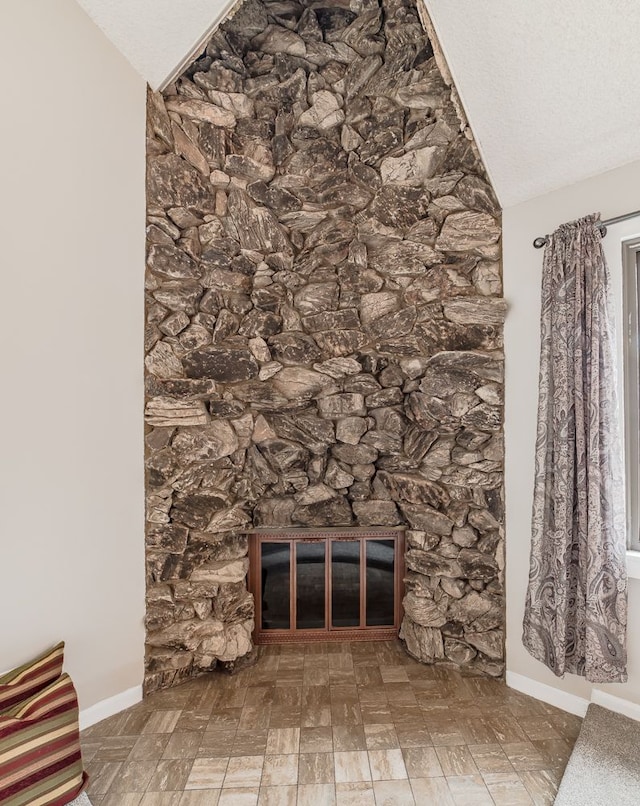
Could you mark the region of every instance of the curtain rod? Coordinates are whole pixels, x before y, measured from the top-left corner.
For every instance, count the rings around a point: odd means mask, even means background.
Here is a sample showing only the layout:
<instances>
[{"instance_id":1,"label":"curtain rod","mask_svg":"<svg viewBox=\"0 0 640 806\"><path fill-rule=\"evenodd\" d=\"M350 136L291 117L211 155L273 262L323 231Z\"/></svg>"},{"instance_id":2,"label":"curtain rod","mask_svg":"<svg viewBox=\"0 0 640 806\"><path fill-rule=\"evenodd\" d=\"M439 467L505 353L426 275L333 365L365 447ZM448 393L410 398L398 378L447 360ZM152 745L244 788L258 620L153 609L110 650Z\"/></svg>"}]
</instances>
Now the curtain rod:
<instances>
[{"instance_id":1,"label":"curtain rod","mask_svg":"<svg viewBox=\"0 0 640 806\"><path fill-rule=\"evenodd\" d=\"M640 210L639 210L599 222L596 226L600 231L603 238L607 233L607 227L630 219L635 217L640 216ZM534 248L539 249L547 244L549 236L537 237L533 242Z\"/></svg>"}]
</instances>

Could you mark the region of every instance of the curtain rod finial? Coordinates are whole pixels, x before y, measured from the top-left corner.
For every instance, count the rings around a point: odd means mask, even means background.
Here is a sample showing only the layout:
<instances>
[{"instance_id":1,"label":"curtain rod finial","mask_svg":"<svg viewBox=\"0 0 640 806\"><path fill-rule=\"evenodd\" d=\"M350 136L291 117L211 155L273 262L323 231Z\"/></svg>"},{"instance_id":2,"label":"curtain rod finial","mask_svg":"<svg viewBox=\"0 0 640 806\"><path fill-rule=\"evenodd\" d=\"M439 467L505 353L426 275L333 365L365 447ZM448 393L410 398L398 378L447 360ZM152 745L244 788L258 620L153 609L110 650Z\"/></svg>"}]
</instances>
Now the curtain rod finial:
<instances>
[{"instance_id":1,"label":"curtain rod finial","mask_svg":"<svg viewBox=\"0 0 640 806\"><path fill-rule=\"evenodd\" d=\"M533 244L534 248L539 249L545 246L548 242L548 241L547 237L537 237L533 242Z\"/></svg>"}]
</instances>

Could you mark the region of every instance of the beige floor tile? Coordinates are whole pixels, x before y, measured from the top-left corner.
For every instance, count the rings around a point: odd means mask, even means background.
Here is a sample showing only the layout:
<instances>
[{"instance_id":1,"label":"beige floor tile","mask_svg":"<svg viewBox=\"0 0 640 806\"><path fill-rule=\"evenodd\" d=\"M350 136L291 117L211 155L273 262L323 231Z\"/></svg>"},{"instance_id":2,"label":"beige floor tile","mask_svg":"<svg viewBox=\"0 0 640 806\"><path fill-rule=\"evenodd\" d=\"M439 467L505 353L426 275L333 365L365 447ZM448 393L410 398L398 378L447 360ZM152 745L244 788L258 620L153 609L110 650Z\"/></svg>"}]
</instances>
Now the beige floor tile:
<instances>
[{"instance_id":1,"label":"beige floor tile","mask_svg":"<svg viewBox=\"0 0 640 806\"><path fill-rule=\"evenodd\" d=\"M531 716L527 717L520 717L518 721L530 740L561 739L561 735L551 722L549 716Z\"/></svg>"},{"instance_id":2,"label":"beige floor tile","mask_svg":"<svg viewBox=\"0 0 640 806\"><path fill-rule=\"evenodd\" d=\"M400 746L395 726L392 724L364 724L365 739L368 750L391 749L399 748Z\"/></svg>"},{"instance_id":3,"label":"beige floor tile","mask_svg":"<svg viewBox=\"0 0 640 806\"><path fill-rule=\"evenodd\" d=\"M154 735L142 735L138 737L129 754L128 760L145 760L147 761L158 760L162 757L170 738L170 734L156 734Z\"/></svg>"},{"instance_id":4,"label":"beige floor tile","mask_svg":"<svg viewBox=\"0 0 640 806\"><path fill-rule=\"evenodd\" d=\"M115 793L105 795L100 802L100 806L139 806L143 797L143 793L137 792L139 793ZM92 804L98 804L100 796L91 795Z\"/></svg>"},{"instance_id":5,"label":"beige floor tile","mask_svg":"<svg viewBox=\"0 0 640 806\"><path fill-rule=\"evenodd\" d=\"M238 729L235 735L232 750L229 755L234 756L245 756L264 755L266 751L268 734L267 730Z\"/></svg>"},{"instance_id":6,"label":"beige floor tile","mask_svg":"<svg viewBox=\"0 0 640 806\"><path fill-rule=\"evenodd\" d=\"M390 705L410 705L415 708L418 704L415 692L405 681L401 683L391 683L384 686L387 696L387 700Z\"/></svg>"},{"instance_id":7,"label":"beige floor tile","mask_svg":"<svg viewBox=\"0 0 640 806\"><path fill-rule=\"evenodd\" d=\"M304 674L302 665L297 669L278 669L278 673L276 679L276 687L290 687L301 686L303 683L303 678Z\"/></svg>"},{"instance_id":8,"label":"beige floor tile","mask_svg":"<svg viewBox=\"0 0 640 806\"><path fill-rule=\"evenodd\" d=\"M406 670L403 666L392 666L380 665L380 673L384 684L385 683L400 683L404 682L408 684L409 680Z\"/></svg>"},{"instance_id":9,"label":"beige floor tile","mask_svg":"<svg viewBox=\"0 0 640 806\"><path fill-rule=\"evenodd\" d=\"M299 719L299 724L303 727L326 727L332 725L332 713L330 704L320 705L302 706Z\"/></svg>"},{"instance_id":10,"label":"beige floor tile","mask_svg":"<svg viewBox=\"0 0 640 806\"><path fill-rule=\"evenodd\" d=\"M300 690L300 703L301 707L306 709L318 706L323 706L330 705L331 701L331 688L327 685L316 685L312 686L303 686Z\"/></svg>"},{"instance_id":11,"label":"beige floor tile","mask_svg":"<svg viewBox=\"0 0 640 806\"><path fill-rule=\"evenodd\" d=\"M371 775L367 751L342 751L344 752L334 752L335 776L336 783L344 783L364 781L371 781Z\"/></svg>"},{"instance_id":12,"label":"beige floor tile","mask_svg":"<svg viewBox=\"0 0 640 806\"><path fill-rule=\"evenodd\" d=\"M502 745L505 754L516 771L531 770L539 770L543 769L549 765L532 742L518 742L516 743L507 743Z\"/></svg>"},{"instance_id":13,"label":"beige floor tile","mask_svg":"<svg viewBox=\"0 0 640 806\"><path fill-rule=\"evenodd\" d=\"M271 707L263 705L245 705L242 709L238 725L238 729L243 730L267 730L269 726Z\"/></svg>"},{"instance_id":14,"label":"beige floor tile","mask_svg":"<svg viewBox=\"0 0 640 806\"><path fill-rule=\"evenodd\" d=\"M308 785L298 785L298 791L297 806L335 806L336 802L336 793L334 784L312 784Z\"/></svg>"},{"instance_id":15,"label":"beige floor tile","mask_svg":"<svg viewBox=\"0 0 640 806\"><path fill-rule=\"evenodd\" d=\"M435 725L430 724L427 716L426 723L431 739L431 744L439 746L459 746L465 744L464 738L461 733L457 722L442 723Z\"/></svg>"},{"instance_id":16,"label":"beige floor tile","mask_svg":"<svg viewBox=\"0 0 640 806\"><path fill-rule=\"evenodd\" d=\"M185 709L180 716L175 726L175 731L180 732L203 731L207 728L212 711L211 704L207 707L202 709L188 710Z\"/></svg>"},{"instance_id":17,"label":"beige floor tile","mask_svg":"<svg viewBox=\"0 0 640 806\"><path fill-rule=\"evenodd\" d=\"M119 735L137 735L141 734L150 716L154 711L149 709L145 703L140 703L125 711L125 715L120 727Z\"/></svg>"},{"instance_id":18,"label":"beige floor tile","mask_svg":"<svg viewBox=\"0 0 640 806\"><path fill-rule=\"evenodd\" d=\"M298 783L303 784L310 784L333 783L335 780L335 771L333 753L304 753L299 756L298 779Z\"/></svg>"},{"instance_id":19,"label":"beige floor tile","mask_svg":"<svg viewBox=\"0 0 640 806\"><path fill-rule=\"evenodd\" d=\"M335 752L358 750L366 750L366 744L363 726L333 726L332 732L333 734L333 748Z\"/></svg>"},{"instance_id":20,"label":"beige floor tile","mask_svg":"<svg viewBox=\"0 0 640 806\"><path fill-rule=\"evenodd\" d=\"M88 738L81 738L82 757L85 764L86 764L94 759L96 754L102 745L102 740L98 737L93 740L87 737Z\"/></svg>"},{"instance_id":21,"label":"beige floor tile","mask_svg":"<svg viewBox=\"0 0 640 806\"><path fill-rule=\"evenodd\" d=\"M298 754L290 755L265 755L261 781L261 786L272 786L295 785L298 781Z\"/></svg>"},{"instance_id":22,"label":"beige floor tile","mask_svg":"<svg viewBox=\"0 0 640 806\"><path fill-rule=\"evenodd\" d=\"M126 720L127 711L117 714L87 728L82 732L85 738L93 738L105 736L113 736L122 734L121 728Z\"/></svg>"},{"instance_id":23,"label":"beige floor tile","mask_svg":"<svg viewBox=\"0 0 640 806\"><path fill-rule=\"evenodd\" d=\"M175 729L177 723L182 713L182 710L159 710L151 713L141 733L143 734L166 733L172 733Z\"/></svg>"},{"instance_id":24,"label":"beige floor tile","mask_svg":"<svg viewBox=\"0 0 640 806\"><path fill-rule=\"evenodd\" d=\"M259 787L237 787L239 788L225 789L221 791L217 806L257 806L259 794Z\"/></svg>"},{"instance_id":25,"label":"beige floor tile","mask_svg":"<svg viewBox=\"0 0 640 806\"><path fill-rule=\"evenodd\" d=\"M230 758L223 784L223 789L233 787L248 788L260 786L264 761L264 756L258 755L256 756L236 757Z\"/></svg>"},{"instance_id":26,"label":"beige floor tile","mask_svg":"<svg viewBox=\"0 0 640 806\"><path fill-rule=\"evenodd\" d=\"M294 706L298 707L302 705L302 696L303 686L279 687L275 686L270 689L269 695L272 706L285 706L290 708Z\"/></svg>"},{"instance_id":27,"label":"beige floor tile","mask_svg":"<svg viewBox=\"0 0 640 806\"><path fill-rule=\"evenodd\" d=\"M400 747L404 748L425 747L433 745L430 733L425 726L409 725L397 725L395 728Z\"/></svg>"},{"instance_id":28,"label":"beige floor tile","mask_svg":"<svg viewBox=\"0 0 640 806\"><path fill-rule=\"evenodd\" d=\"M376 806L414 806L416 802L410 784L408 780L385 780L373 782Z\"/></svg>"},{"instance_id":29,"label":"beige floor tile","mask_svg":"<svg viewBox=\"0 0 640 806\"><path fill-rule=\"evenodd\" d=\"M493 730L499 743L503 744L508 743L515 743L529 740L527 735L515 717L502 715L498 716L487 715L487 720L490 726Z\"/></svg>"},{"instance_id":30,"label":"beige floor tile","mask_svg":"<svg viewBox=\"0 0 640 806\"><path fill-rule=\"evenodd\" d=\"M445 777L456 776L476 775L478 771L477 767L469 750L464 744L457 746L453 746L435 747L436 752L442 768Z\"/></svg>"},{"instance_id":31,"label":"beige floor tile","mask_svg":"<svg viewBox=\"0 0 640 806\"><path fill-rule=\"evenodd\" d=\"M328 668L314 667L309 668L305 667L303 674L303 686L328 685L329 683L329 672Z\"/></svg>"},{"instance_id":32,"label":"beige floor tile","mask_svg":"<svg viewBox=\"0 0 640 806\"><path fill-rule=\"evenodd\" d=\"M403 758L402 752L399 748L395 749L373 750L368 751L372 781L389 781L402 780L407 778L407 772Z\"/></svg>"},{"instance_id":33,"label":"beige floor tile","mask_svg":"<svg viewBox=\"0 0 640 806\"><path fill-rule=\"evenodd\" d=\"M582 724L582 719L572 714L562 712L559 714L548 715L548 720L563 738L575 740L579 734Z\"/></svg>"},{"instance_id":34,"label":"beige floor tile","mask_svg":"<svg viewBox=\"0 0 640 806\"><path fill-rule=\"evenodd\" d=\"M159 761L148 785L147 790L151 792L162 791L183 791L191 770L193 763L191 759L165 759Z\"/></svg>"},{"instance_id":35,"label":"beige floor tile","mask_svg":"<svg viewBox=\"0 0 640 806\"><path fill-rule=\"evenodd\" d=\"M533 802L524 785L517 773L488 773L483 776L485 784L497 806L532 806Z\"/></svg>"},{"instance_id":36,"label":"beige floor tile","mask_svg":"<svg viewBox=\"0 0 640 806\"><path fill-rule=\"evenodd\" d=\"M336 802L337 806L375 806L375 797L372 782L353 782L351 783L342 783L336 784Z\"/></svg>"},{"instance_id":37,"label":"beige floor tile","mask_svg":"<svg viewBox=\"0 0 640 806\"><path fill-rule=\"evenodd\" d=\"M356 684L356 679L353 668L337 669L333 669L329 668L329 684Z\"/></svg>"},{"instance_id":38,"label":"beige floor tile","mask_svg":"<svg viewBox=\"0 0 640 806\"><path fill-rule=\"evenodd\" d=\"M569 759L574 744L573 740L568 741L563 739L542 739L540 740L533 740L532 743L545 762L543 766L546 768L561 767L565 767Z\"/></svg>"},{"instance_id":39,"label":"beige floor tile","mask_svg":"<svg viewBox=\"0 0 640 806\"><path fill-rule=\"evenodd\" d=\"M453 798L447 782L444 777L435 777L431 778L411 778L410 781L416 804L420 806L455 806L455 802Z\"/></svg>"},{"instance_id":40,"label":"beige floor tile","mask_svg":"<svg viewBox=\"0 0 640 806\"><path fill-rule=\"evenodd\" d=\"M144 792L146 789L156 769L156 761L129 761L124 763L109 788L109 793L115 793Z\"/></svg>"},{"instance_id":41,"label":"beige floor tile","mask_svg":"<svg viewBox=\"0 0 640 806\"><path fill-rule=\"evenodd\" d=\"M302 710L301 706L278 705L269 706L269 713L268 727L276 728L289 727L298 727L302 724ZM312 719L310 724L316 724Z\"/></svg>"},{"instance_id":42,"label":"beige floor tile","mask_svg":"<svg viewBox=\"0 0 640 806\"><path fill-rule=\"evenodd\" d=\"M333 735L331 726L325 727L302 727L300 731L300 745L299 749L300 753L310 753L333 752Z\"/></svg>"},{"instance_id":43,"label":"beige floor tile","mask_svg":"<svg viewBox=\"0 0 640 806\"><path fill-rule=\"evenodd\" d=\"M115 779L119 774L123 764L122 762L91 762L87 767L89 778L88 791L89 795L96 795L105 794L109 789Z\"/></svg>"},{"instance_id":44,"label":"beige floor tile","mask_svg":"<svg viewBox=\"0 0 640 806\"><path fill-rule=\"evenodd\" d=\"M278 671L281 673L286 671L299 670L303 669L305 664L304 663L305 657L304 652L301 647L297 648L292 648L292 650L297 650L290 653L281 655L278 666Z\"/></svg>"},{"instance_id":45,"label":"beige floor tile","mask_svg":"<svg viewBox=\"0 0 640 806\"><path fill-rule=\"evenodd\" d=\"M390 704L389 708L391 716L391 720L398 725L425 725L424 716L420 708L413 705L396 705Z\"/></svg>"},{"instance_id":46,"label":"beige floor tile","mask_svg":"<svg viewBox=\"0 0 640 806\"><path fill-rule=\"evenodd\" d=\"M447 781L454 803L458 806L494 806L491 796L485 785L481 775L469 775L467 776L456 776L448 777Z\"/></svg>"},{"instance_id":47,"label":"beige floor tile","mask_svg":"<svg viewBox=\"0 0 640 806\"><path fill-rule=\"evenodd\" d=\"M513 772L513 768L502 748L499 744L481 744L477 745L469 745L468 748L481 774L490 773L509 773Z\"/></svg>"},{"instance_id":48,"label":"beige floor tile","mask_svg":"<svg viewBox=\"0 0 640 806\"><path fill-rule=\"evenodd\" d=\"M248 693L247 689L241 688L227 690L224 693L224 707L230 708L235 707L241 707L245 705Z\"/></svg>"},{"instance_id":49,"label":"beige floor tile","mask_svg":"<svg viewBox=\"0 0 640 806\"><path fill-rule=\"evenodd\" d=\"M462 720L460 730L466 744L470 745L475 744L494 744L498 741L496 735L486 719L480 717L475 718L470 718Z\"/></svg>"},{"instance_id":50,"label":"beige floor tile","mask_svg":"<svg viewBox=\"0 0 640 806\"><path fill-rule=\"evenodd\" d=\"M388 705L388 688L383 685L376 685L378 686L364 687L359 687L358 692L359 700L362 705L371 706L382 704Z\"/></svg>"},{"instance_id":51,"label":"beige floor tile","mask_svg":"<svg viewBox=\"0 0 640 806\"><path fill-rule=\"evenodd\" d=\"M123 761L127 760L130 753L137 740L137 736L116 736L112 737L104 737L94 755L96 761L112 762Z\"/></svg>"},{"instance_id":52,"label":"beige floor tile","mask_svg":"<svg viewBox=\"0 0 640 806\"><path fill-rule=\"evenodd\" d=\"M180 709L187 706L192 691L189 687L190 683L185 683L184 685L155 692L147 697L143 702L149 710L163 710Z\"/></svg>"},{"instance_id":53,"label":"beige floor tile","mask_svg":"<svg viewBox=\"0 0 640 806\"><path fill-rule=\"evenodd\" d=\"M425 747L415 748L403 748L403 757L409 778L421 778L440 777L444 775L435 749L431 747Z\"/></svg>"},{"instance_id":54,"label":"beige floor tile","mask_svg":"<svg viewBox=\"0 0 640 806\"><path fill-rule=\"evenodd\" d=\"M202 739L197 752L197 757L228 757L232 752L237 731L234 729L226 729L206 730L202 735Z\"/></svg>"},{"instance_id":55,"label":"beige floor tile","mask_svg":"<svg viewBox=\"0 0 640 806\"><path fill-rule=\"evenodd\" d=\"M331 724L337 726L354 726L361 725L363 721L360 705L357 701L332 701L330 708L331 720Z\"/></svg>"},{"instance_id":56,"label":"beige floor tile","mask_svg":"<svg viewBox=\"0 0 640 806\"><path fill-rule=\"evenodd\" d=\"M207 730L224 729L237 729L239 724L242 713L242 708L224 708L212 712L208 725Z\"/></svg>"},{"instance_id":57,"label":"beige floor tile","mask_svg":"<svg viewBox=\"0 0 640 806\"><path fill-rule=\"evenodd\" d=\"M217 806L219 799L221 790L217 789L208 789L204 790L184 791L179 802L179 806Z\"/></svg>"},{"instance_id":58,"label":"beige floor tile","mask_svg":"<svg viewBox=\"0 0 640 806\"><path fill-rule=\"evenodd\" d=\"M398 641L371 643L308 644L262 647L257 665L231 676L212 674L150 695L141 703L82 732L81 740L90 781L88 792L96 806L204 806L256 804L267 806L295 806L374 806L374 802L402 803L408 797L407 774L415 804L441 806L482 804L550 806L582 720L507 688L502 682L480 677L464 677L454 669L422 665L407 656Z\"/></svg>"},{"instance_id":59,"label":"beige floor tile","mask_svg":"<svg viewBox=\"0 0 640 806\"><path fill-rule=\"evenodd\" d=\"M291 786L262 786L259 791L258 806L296 806L297 796L297 786L293 785Z\"/></svg>"},{"instance_id":60,"label":"beige floor tile","mask_svg":"<svg viewBox=\"0 0 640 806\"><path fill-rule=\"evenodd\" d=\"M519 775L535 806L552 806L555 800L559 783L561 776L549 770L537 770L535 771L520 771Z\"/></svg>"},{"instance_id":61,"label":"beige floor tile","mask_svg":"<svg viewBox=\"0 0 640 806\"><path fill-rule=\"evenodd\" d=\"M360 711L362 723L371 725L380 724L388 724L393 722L393 715L391 707L386 703L381 703L377 705L369 705L364 703L360 705Z\"/></svg>"},{"instance_id":62,"label":"beige floor tile","mask_svg":"<svg viewBox=\"0 0 640 806\"><path fill-rule=\"evenodd\" d=\"M356 682L359 686L377 686L382 684L382 677L379 669L376 665L356 666L354 668L354 674Z\"/></svg>"},{"instance_id":63,"label":"beige floor tile","mask_svg":"<svg viewBox=\"0 0 640 806\"><path fill-rule=\"evenodd\" d=\"M148 792L144 794L140 802L139 806L180 806L182 792Z\"/></svg>"},{"instance_id":64,"label":"beige floor tile","mask_svg":"<svg viewBox=\"0 0 640 806\"><path fill-rule=\"evenodd\" d=\"M197 758L194 762L185 786L185 790L196 789L221 789L229 762L229 758L217 758Z\"/></svg>"},{"instance_id":65,"label":"beige floor tile","mask_svg":"<svg viewBox=\"0 0 640 806\"><path fill-rule=\"evenodd\" d=\"M345 683L334 683L329 687L331 703L345 702L348 703L359 703L359 693L357 685L353 682L347 682Z\"/></svg>"},{"instance_id":66,"label":"beige floor tile","mask_svg":"<svg viewBox=\"0 0 640 806\"><path fill-rule=\"evenodd\" d=\"M161 758L168 759L194 759L198 752L199 747L202 741L202 733L192 731L190 732L176 732L171 735L163 753Z\"/></svg>"},{"instance_id":67,"label":"beige floor tile","mask_svg":"<svg viewBox=\"0 0 640 806\"><path fill-rule=\"evenodd\" d=\"M266 753L274 755L291 754L298 753L300 748L300 728L296 727L290 728L273 728L269 729L266 745Z\"/></svg>"}]
</instances>

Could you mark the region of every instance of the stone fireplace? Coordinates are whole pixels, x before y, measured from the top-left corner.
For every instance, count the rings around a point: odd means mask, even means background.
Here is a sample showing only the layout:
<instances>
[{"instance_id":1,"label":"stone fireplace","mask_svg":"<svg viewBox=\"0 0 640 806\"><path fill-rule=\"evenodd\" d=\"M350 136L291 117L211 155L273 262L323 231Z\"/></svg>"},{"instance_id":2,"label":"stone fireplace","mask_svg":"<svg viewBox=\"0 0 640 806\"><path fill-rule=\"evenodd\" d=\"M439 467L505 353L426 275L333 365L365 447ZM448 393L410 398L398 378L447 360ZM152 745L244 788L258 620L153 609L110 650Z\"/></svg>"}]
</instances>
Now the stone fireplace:
<instances>
[{"instance_id":1,"label":"stone fireplace","mask_svg":"<svg viewBox=\"0 0 640 806\"><path fill-rule=\"evenodd\" d=\"M146 316L147 622L146 691L166 686L221 665L231 667L251 654L255 602L247 589L248 532L256 528L404 527L406 535L404 615L400 635L409 653L423 662L456 664L471 673L503 674L503 356L499 210L428 20L412 0L246 1L212 38L201 56L162 94L148 93L148 239Z\"/></svg>"}]
</instances>

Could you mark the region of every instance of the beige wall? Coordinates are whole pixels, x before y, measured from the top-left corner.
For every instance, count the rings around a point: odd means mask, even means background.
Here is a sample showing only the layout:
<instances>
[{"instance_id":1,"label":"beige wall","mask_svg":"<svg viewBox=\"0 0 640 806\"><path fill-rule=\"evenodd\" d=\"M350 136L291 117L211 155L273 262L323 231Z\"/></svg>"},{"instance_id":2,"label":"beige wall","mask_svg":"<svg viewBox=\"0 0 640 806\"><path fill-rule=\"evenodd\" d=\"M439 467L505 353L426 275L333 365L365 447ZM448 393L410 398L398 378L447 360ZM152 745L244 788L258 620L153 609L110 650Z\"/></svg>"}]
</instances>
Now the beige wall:
<instances>
[{"instance_id":1,"label":"beige wall","mask_svg":"<svg viewBox=\"0 0 640 806\"><path fill-rule=\"evenodd\" d=\"M505 332L506 354L506 457L507 609L507 667L509 671L587 699L591 699L591 686L582 679L572 675L560 680L526 652L521 641L522 621L529 565L530 522L533 480L539 346L539 323L542 252L532 247L533 238L551 231L562 223L599 210L606 219L640 208L640 161L505 210L503 218L505 296L509 304ZM629 679L628 683L597 687L611 694L640 704L640 579L631 579L629 598ZM637 221L633 224L610 229L605 244L612 272L618 271L619 238L639 229Z\"/></svg>"},{"instance_id":2,"label":"beige wall","mask_svg":"<svg viewBox=\"0 0 640 806\"><path fill-rule=\"evenodd\" d=\"M77 683L82 709L141 683L143 654L143 506L142 357L144 233L144 83L73 0L4 0L0 5L0 74L3 78L0 148L1 393L0 509L0 669L9 668L62 638L67 641L67 669Z\"/></svg>"}]
</instances>

